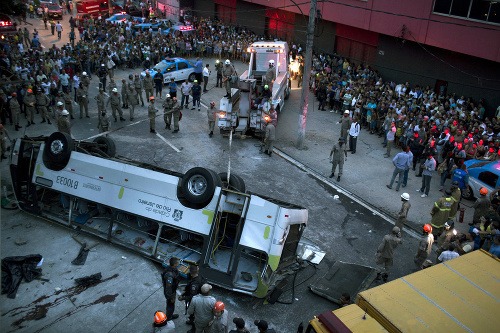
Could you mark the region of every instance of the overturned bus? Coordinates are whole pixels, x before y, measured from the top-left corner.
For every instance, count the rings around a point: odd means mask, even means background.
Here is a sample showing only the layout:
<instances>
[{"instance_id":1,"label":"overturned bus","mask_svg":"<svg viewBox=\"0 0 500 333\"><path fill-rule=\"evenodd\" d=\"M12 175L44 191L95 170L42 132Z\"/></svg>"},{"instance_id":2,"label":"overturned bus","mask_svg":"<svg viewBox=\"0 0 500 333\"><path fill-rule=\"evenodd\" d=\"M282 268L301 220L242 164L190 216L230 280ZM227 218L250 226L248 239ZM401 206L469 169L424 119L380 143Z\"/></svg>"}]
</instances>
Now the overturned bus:
<instances>
[{"instance_id":1,"label":"overturned bus","mask_svg":"<svg viewBox=\"0 0 500 333\"><path fill-rule=\"evenodd\" d=\"M14 142L11 153L10 171L14 193L20 209L73 229L80 229L112 243L123 246L162 264L172 256L199 264L201 274L214 284L224 288L264 298L283 277L284 268L295 262L297 246L307 222L309 211L299 206L245 191L244 180L237 175L218 174L211 170L199 167L192 168L184 174L137 162L115 155L116 150L114 142L109 137L98 137L92 142L74 140L64 133L56 132L49 136L20 138Z\"/></svg>"}]
</instances>

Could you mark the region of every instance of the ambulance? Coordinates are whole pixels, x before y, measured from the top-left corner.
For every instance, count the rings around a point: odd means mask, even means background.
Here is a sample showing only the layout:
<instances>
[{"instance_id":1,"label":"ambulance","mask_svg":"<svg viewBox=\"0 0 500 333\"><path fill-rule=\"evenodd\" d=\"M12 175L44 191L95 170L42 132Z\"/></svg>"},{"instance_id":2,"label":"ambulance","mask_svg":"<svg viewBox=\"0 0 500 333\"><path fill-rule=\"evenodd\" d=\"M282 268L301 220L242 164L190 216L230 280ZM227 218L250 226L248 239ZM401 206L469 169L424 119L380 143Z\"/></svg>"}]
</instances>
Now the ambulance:
<instances>
[{"instance_id":1,"label":"ambulance","mask_svg":"<svg viewBox=\"0 0 500 333\"><path fill-rule=\"evenodd\" d=\"M221 287L262 298L269 294L281 279L288 266L296 262L298 244L308 220L308 210L300 206L246 191L244 180L236 174L219 173L203 167L195 167L184 173L169 170L117 156L115 144L110 138L101 136L92 141L77 141L64 133L56 132L48 136L19 138L15 141L11 152L10 169L13 188L19 208L24 211L69 228L81 230L114 244L125 247L150 259L162 263L167 262L171 256L199 264L201 274L212 283Z\"/></svg>"}]
</instances>

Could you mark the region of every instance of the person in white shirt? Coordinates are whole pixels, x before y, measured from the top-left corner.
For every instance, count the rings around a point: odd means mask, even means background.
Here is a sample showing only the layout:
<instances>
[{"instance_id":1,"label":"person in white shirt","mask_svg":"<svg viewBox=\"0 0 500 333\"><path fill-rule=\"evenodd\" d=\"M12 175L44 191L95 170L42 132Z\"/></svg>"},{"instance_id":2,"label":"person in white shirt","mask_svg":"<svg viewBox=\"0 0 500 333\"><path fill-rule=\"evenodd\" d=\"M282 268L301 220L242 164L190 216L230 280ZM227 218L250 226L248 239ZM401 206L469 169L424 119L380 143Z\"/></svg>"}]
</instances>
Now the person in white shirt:
<instances>
[{"instance_id":1,"label":"person in white shirt","mask_svg":"<svg viewBox=\"0 0 500 333\"><path fill-rule=\"evenodd\" d=\"M79 79L78 73L75 73L73 77L73 81L74 95L74 100L76 104L77 96L77 90L79 86L80 82L80 77Z\"/></svg>"},{"instance_id":2,"label":"person in white shirt","mask_svg":"<svg viewBox=\"0 0 500 333\"><path fill-rule=\"evenodd\" d=\"M349 148L351 152L352 155L356 152L356 148L357 138L359 135L360 130L360 126L358 122L357 117L354 117L350 127L349 134Z\"/></svg>"},{"instance_id":3,"label":"person in white shirt","mask_svg":"<svg viewBox=\"0 0 500 333\"><path fill-rule=\"evenodd\" d=\"M451 243L447 251L443 251L439 256L438 259L437 257L438 262L444 262L459 257L459 255L455 250L455 245L452 243Z\"/></svg>"},{"instance_id":4,"label":"person in white shirt","mask_svg":"<svg viewBox=\"0 0 500 333\"><path fill-rule=\"evenodd\" d=\"M206 89L208 82L209 77L211 73L211 71L209 69L209 64L206 64L205 69L204 67L202 74L203 72L203 79L204 83L203 92L207 92L207 89Z\"/></svg>"}]
</instances>

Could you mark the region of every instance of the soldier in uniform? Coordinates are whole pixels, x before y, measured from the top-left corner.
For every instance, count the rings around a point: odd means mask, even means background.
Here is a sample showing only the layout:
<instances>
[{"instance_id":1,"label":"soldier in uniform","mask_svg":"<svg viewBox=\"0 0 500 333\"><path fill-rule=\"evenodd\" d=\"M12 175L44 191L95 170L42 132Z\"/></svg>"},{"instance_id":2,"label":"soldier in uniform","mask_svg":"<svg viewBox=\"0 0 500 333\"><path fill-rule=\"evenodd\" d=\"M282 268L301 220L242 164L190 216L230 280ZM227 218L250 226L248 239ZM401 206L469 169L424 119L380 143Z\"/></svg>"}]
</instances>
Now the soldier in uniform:
<instances>
[{"instance_id":1,"label":"soldier in uniform","mask_svg":"<svg viewBox=\"0 0 500 333\"><path fill-rule=\"evenodd\" d=\"M56 107L54 111L54 117L57 124L59 117L60 117L62 112L64 109L64 103L62 101L58 101L56 104Z\"/></svg>"},{"instance_id":2,"label":"soldier in uniform","mask_svg":"<svg viewBox=\"0 0 500 333\"><path fill-rule=\"evenodd\" d=\"M121 98L119 94L118 93L118 89L113 87L112 92L107 101L106 105L107 105L111 104L112 116L113 116L116 123L117 119L117 112L118 112L120 119L120 121L125 121L121 107Z\"/></svg>"},{"instance_id":3,"label":"soldier in uniform","mask_svg":"<svg viewBox=\"0 0 500 333\"><path fill-rule=\"evenodd\" d=\"M17 94L18 93L14 92L11 95L12 97L9 102L9 106L11 111L12 117L13 122L15 126L15 130L18 131L23 127L19 125L20 111L21 111L19 102L18 102L17 98Z\"/></svg>"},{"instance_id":4,"label":"soldier in uniform","mask_svg":"<svg viewBox=\"0 0 500 333\"><path fill-rule=\"evenodd\" d=\"M26 110L26 115L28 122L27 127L28 127L35 124L34 121L34 115L35 109L36 99L31 88L28 88L25 96L23 102L25 104Z\"/></svg>"},{"instance_id":5,"label":"soldier in uniform","mask_svg":"<svg viewBox=\"0 0 500 333\"><path fill-rule=\"evenodd\" d=\"M149 98L148 115L150 122L150 133L156 133L155 128L155 123L156 113L159 111L155 108L154 104L155 100L154 96L150 96Z\"/></svg>"},{"instance_id":6,"label":"soldier in uniform","mask_svg":"<svg viewBox=\"0 0 500 333\"><path fill-rule=\"evenodd\" d=\"M164 115L165 129L171 130L171 122L173 115L172 107L173 105L173 100L170 95L171 94L167 94L166 97L165 101L163 102L162 106L164 110Z\"/></svg>"},{"instance_id":7,"label":"soldier in uniform","mask_svg":"<svg viewBox=\"0 0 500 333\"><path fill-rule=\"evenodd\" d=\"M98 112L98 123L97 128L99 129L99 133L101 133L106 132L110 130L110 123L109 118L107 114L105 109L104 108Z\"/></svg>"},{"instance_id":8,"label":"soldier in uniform","mask_svg":"<svg viewBox=\"0 0 500 333\"><path fill-rule=\"evenodd\" d=\"M7 131L1 123L0 125L0 146L1 160L6 159L5 153L7 150L6 146L6 142L7 138L10 142L11 139L8 132Z\"/></svg>"},{"instance_id":9,"label":"soldier in uniform","mask_svg":"<svg viewBox=\"0 0 500 333\"><path fill-rule=\"evenodd\" d=\"M50 103L50 99L46 96L40 88L38 91L37 89L36 101L36 105L38 109L41 114L42 120L41 124L42 123L48 122L48 124L51 124L50 117L48 113L47 107L48 107Z\"/></svg>"},{"instance_id":10,"label":"soldier in uniform","mask_svg":"<svg viewBox=\"0 0 500 333\"><path fill-rule=\"evenodd\" d=\"M338 142L339 143L334 144L330 153L330 160L332 164L332 171L329 177L329 178L333 178L335 175L335 171L337 167L338 164L339 167L339 171L337 179L337 181L340 181L340 177L342 176L343 170L344 161L346 161L347 157L347 153L346 149L345 140L343 137L339 137Z\"/></svg>"},{"instance_id":11,"label":"soldier in uniform","mask_svg":"<svg viewBox=\"0 0 500 333\"><path fill-rule=\"evenodd\" d=\"M199 275L199 268L196 264L191 264L189 268L189 280L186 286L183 293L178 298L179 301L185 301L186 311L193 297L194 296L200 294L201 286L205 283L205 279ZM188 320L185 324L192 325L194 330L194 315L190 315Z\"/></svg>"},{"instance_id":12,"label":"soldier in uniform","mask_svg":"<svg viewBox=\"0 0 500 333\"><path fill-rule=\"evenodd\" d=\"M64 133L71 135L71 125L68 115L69 117L69 113L66 109L61 112L61 116L58 118L57 123L58 131Z\"/></svg>"},{"instance_id":13,"label":"soldier in uniform","mask_svg":"<svg viewBox=\"0 0 500 333\"><path fill-rule=\"evenodd\" d=\"M127 109L128 109L128 94L129 94L128 90L128 86L125 79L122 79L121 93L122 101L122 108Z\"/></svg>"},{"instance_id":14,"label":"soldier in uniform","mask_svg":"<svg viewBox=\"0 0 500 333\"><path fill-rule=\"evenodd\" d=\"M175 133L179 132L179 124L181 113L179 104L176 97L175 97L171 99L173 101L171 109L173 114L174 122L174 128L173 133Z\"/></svg>"},{"instance_id":15,"label":"soldier in uniform","mask_svg":"<svg viewBox=\"0 0 500 333\"><path fill-rule=\"evenodd\" d=\"M153 79L150 74L149 71L146 71L146 75L143 81L143 83L144 89L146 93L146 97L148 98L151 96L153 96L153 88L154 82L153 84Z\"/></svg>"},{"instance_id":16,"label":"soldier in uniform","mask_svg":"<svg viewBox=\"0 0 500 333\"><path fill-rule=\"evenodd\" d=\"M82 72L82 76L81 81L86 89L88 90L88 88L90 84L90 79L86 72Z\"/></svg>"},{"instance_id":17,"label":"soldier in uniform","mask_svg":"<svg viewBox=\"0 0 500 333\"><path fill-rule=\"evenodd\" d=\"M216 87L218 87L222 88L222 79L223 65L218 58L216 61L215 67L216 71Z\"/></svg>"},{"instance_id":18,"label":"soldier in uniform","mask_svg":"<svg viewBox=\"0 0 500 333\"><path fill-rule=\"evenodd\" d=\"M395 225L399 227L403 231L403 227L407 221L407 217L411 204L409 203L410 195L407 193L403 193L401 196L402 205L400 211L399 211L397 220Z\"/></svg>"},{"instance_id":19,"label":"soldier in uniform","mask_svg":"<svg viewBox=\"0 0 500 333\"><path fill-rule=\"evenodd\" d=\"M117 88L117 86L114 80L114 79L111 78L109 83L108 86L108 90L110 93L114 90L113 89Z\"/></svg>"},{"instance_id":20,"label":"soldier in uniform","mask_svg":"<svg viewBox=\"0 0 500 333\"><path fill-rule=\"evenodd\" d=\"M451 190L447 189L444 196L440 198L435 202L430 214L432 216L431 220L432 232L435 239L439 236L443 230L445 223L449 220L449 216L453 202L451 195Z\"/></svg>"},{"instance_id":21,"label":"soldier in uniform","mask_svg":"<svg viewBox=\"0 0 500 333\"><path fill-rule=\"evenodd\" d=\"M90 118L88 114L88 92L83 83L81 82L78 89L77 90L77 95L78 103L80 107L80 119L82 119L84 110L85 110L85 117Z\"/></svg>"},{"instance_id":22,"label":"soldier in uniform","mask_svg":"<svg viewBox=\"0 0 500 333\"><path fill-rule=\"evenodd\" d=\"M425 224L422 231L423 235L419 243L419 248L418 246L417 252L415 256L414 261L418 269L422 269L422 264L426 261L432 250L432 246L434 242L434 237L432 233L432 226L429 224Z\"/></svg>"},{"instance_id":23,"label":"soldier in uniform","mask_svg":"<svg viewBox=\"0 0 500 333\"><path fill-rule=\"evenodd\" d=\"M265 135L264 140L264 153L269 154L267 155L271 156L273 151L273 146L275 138L275 127L272 123L270 118L267 118L267 122Z\"/></svg>"},{"instance_id":24,"label":"soldier in uniform","mask_svg":"<svg viewBox=\"0 0 500 333\"><path fill-rule=\"evenodd\" d=\"M74 119L73 106L72 102L73 104L71 93L70 91L65 91L67 92L63 92L64 106L64 108L68 111L70 115L70 119Z\"/></svg>"},{"instance_id":25,"label":"soldier in uniform","mask_svg":"<svg viewBox=\"0 0 500 333\"><path fill-rule=\"evenodd\" d=\"M128 89L128 93L127 98L128 98L127 105L129 106L130 120L132 121L134 120L135 110L135 106L139 104L138 95L135 89L134 83L132 74L129 77Z\"/></svg>"},{"instance_id":26,"label":"soldier in uniform","mask_svg":"<svg viewBox=\"0 0 500 333\"><path fill-rule=\"evenodd\" d=\"M135 90L141 102L142 106L144 106L144 101L142 95L142 91L143 85L141 80L138 74L135 74L134 85Z\"/></svg>"},{"instance_id":27,"label":"soldier in uniform","mask_svg":"<svg viewBox=\"0 0 500 333\"><path fill-rule=\"evenodd\" d=\"M229 59L226 59L222 74L223 76L223 82L225 85L226 91L226 95L223 97L230 98L231 94L231 77L236 74L236 72Z\"/></svg>"},{"instance_id":28,"label":"soldier in uniform","mask_svg":"<svg viewBox=\"0 0 500 333\"><path fill-rule=\"evenodd\" d=\"M215 107L215 103L216 102L212 101L209 108L207 108L208 125L209 129L209 137L212 137L215 126L215 122L217 118L217 110Z\"/></svg>"},{"instance_id":29,"label":"soldier in uniform","mask_svg":"<svg viewBox=\"0 0 500 333\"><path fill-rule=\"evenodd\" d=\"M268 85L271 92L272 92L272 90L273 84L276 78L276 70L274 66L275 62L274 60L269 60L269 67L266 72L264 79L264 83Z\"/></svg>"}]
</instances>

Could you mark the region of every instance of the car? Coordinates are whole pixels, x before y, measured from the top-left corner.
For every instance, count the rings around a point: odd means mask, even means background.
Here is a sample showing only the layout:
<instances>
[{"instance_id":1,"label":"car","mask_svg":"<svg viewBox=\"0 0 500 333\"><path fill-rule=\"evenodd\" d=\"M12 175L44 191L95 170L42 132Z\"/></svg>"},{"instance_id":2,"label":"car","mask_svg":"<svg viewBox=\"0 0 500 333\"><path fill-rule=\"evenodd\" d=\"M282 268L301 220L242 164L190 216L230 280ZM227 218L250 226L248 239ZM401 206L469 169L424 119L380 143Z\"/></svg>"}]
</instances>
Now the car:
<instances>
[{"instance_id":1,"label":"car","mask_svg":"<svg viewBox=\"0 0 500 333\"><path fill-rule=\"evenodd\" d=\"M123 12L115 14L114 14L108 18L106 18L107 23L108 22L110 22L113 24L120 24L126 21L130 21L130 20L139 22L143 22L144 19L141 17L134 17L130 15Z\"/></svg>"},{"instance_id":2,"label":"car","mask_svg":"<svg viewBox=\"0 0 500 333\"><path fill-rule=\"evenodd\" d=\"M167 34L171 33L174 34L178 31L182 33L183 35L186 34L190 34L194 32L195 30L195 28L191 25L185 25L182 23L179 22L177 23L171 27L162 31L162 33Z\"/></svg>"},{"instance_id":3,"label":"car","mask_svg":"<svg viewBox=\"0 0 500 333\"><path fill-rule=\"evenodd\" d=\"M47 5L47 15L49 18L62 19L63 17L63 11L61 6L57 4L52 4L52 3Z\"/></svg>"},{"instance_id":4,"label":"car","mask_svg":"<svg viewBox=\"0 0 500 333\"><path fill-rule=\"evenodd\" d=\"M8 36L12 36L16 34L17 32L17 25L13 19L9 16L5 14L0 14L0 37L2 40L8 37Z\"/></svg>"},{"instance_id":5,"label":"car","mask_svg":"<svg viewBox=\"0 0 500 333\"><path fill-rule=\"evenodd\" d=\"M137 30L141 30L146 31L150 29L150 28L154 31L158 31L158 29L168 29L170 24L168 19L163 19L159 20L156 20L152 22L136 23L138 24L133 25L132 29Z\"/></svg>"},{"instance_id":6,"label":"car","mask_svg":"<svg viewBox=\"0 0 500 333\"><path fill-rule=\"evenodd\" d=\"M157 72L161 72L164 77L164 85L171 81L171 77L176 81L183 81L187 79L192 83L195 79L194 68L194 64L186 59L180 58L168 58L163 60L157 64L151 70L150 68L149 72L153 78ZM146 76L146 72L141 72L142 77Z\"/></svg>"},{"instance_id":7,"label":"car","mask_svg":"<svg viewBox=\"0 0 500 333\"><path fill-rule=\"evenodd\" d=\"M479 191L482 186L488 189L489 193L495 189L500 188L500 160L492 161L472 159L464 162L467 167L468 175L469 173L468 191L462 194L464 198L472 200L472 199L480 197Z\"/></svg>"}]
</instances>

